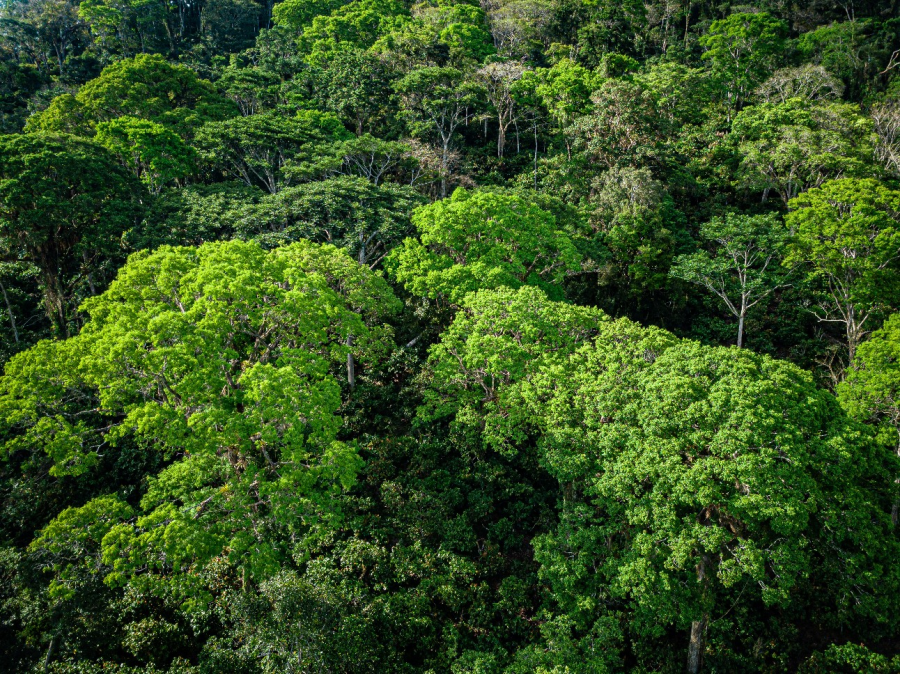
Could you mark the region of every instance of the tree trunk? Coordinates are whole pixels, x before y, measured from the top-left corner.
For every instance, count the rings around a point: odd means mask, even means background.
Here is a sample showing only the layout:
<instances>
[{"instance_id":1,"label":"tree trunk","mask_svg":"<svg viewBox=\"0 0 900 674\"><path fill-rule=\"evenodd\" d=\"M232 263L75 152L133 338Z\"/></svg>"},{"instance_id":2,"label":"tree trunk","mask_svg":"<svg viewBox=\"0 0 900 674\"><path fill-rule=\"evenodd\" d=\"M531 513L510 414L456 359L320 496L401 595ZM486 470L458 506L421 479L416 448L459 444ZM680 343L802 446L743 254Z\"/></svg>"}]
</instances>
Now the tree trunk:
<instances>
[{"instance_id":1,"label":"tree trunk","mask_svg":"<svg viewBox=\"0 0 900 674\"><path fill-rule=\"evenodd\" d=\"M10 323L13 333L15 343L19 344L19 337L13 311L5 286L4 286L0 280L0 290L2 293L6 306Z\"/></svg>"},{"instance_id":2,"label":"tree trunk","mask_svg":"<svg viewBox=\"0 0 900 674\"><path fill-rule=\"evenodd\" d=\"M45 303L47 315L52 324L56 327L60 335L64 338L69 337L65 312L65 297L60 286L58 278L54 274L45 273Z\"/></svg>"},{"instance_id":3,"label":"tree trunk","mask_svg":"<svg viewBox=\"0 0 900 674\"><path fill-rule=\"evenodd\" d=\"M441 199L446 198L448 189L449 155L449 141L445 140L443 144L441 164Z\"/></svg>"},{"instance_id":4,"label":"tree trunk","mask_svg":"<svg viewBox=\"0 0 900 674\"><path fill-rule=\"evenodd\" d=\"M702 664L702 658L705 645L705 639L708 620L708 615L704 614L700 621L693 621L691 625L690 639L687 664L687 672L690 674L699 674Z\"/></svg>"},{"instance_id":5,"label":"tree trunk","mask_svg":"<svg viewBox=\"0 0 900 674\"><path fill-rule=\"evenodd\" d=\"M743 345L743 336L744 328L745 314L741 313L739 317L739 321L737 341L737 347L742 349Z\"/></svg>"},{"instance_id":6,"label":"tree trunk","mask_svg":"<svg viewBox=\"0 0 900 674\"><path fill-rule=\"evenodd\" d=\"M707 570L710 560L707 554L702 554L697 569L697 579L701 587L701 603L703 607L700 620L692 622L691 628L687 662L687 674L698 674L701 668L705 644L706 633L709 619L708 589L709 581Z\"/></svg>"},{"instance_id":7,"label":"tree trunk","mask_svg":"<svg viewBox=\"0 0 900 674\"><path fill-rule=\"evenodd\" d=\"M348 350L347 359L347 372L348 384L352 390L355 386L355 364L352 352ZM346 345L351 348L353 344L353 339L352 334L348 334L346 341Z\"/></svg>"},{"instance_id":8,"label":"tree trunk","mask_svg":"<svg viewBox=\"0 0 900 674\"><path fill-rule=\"evenodd\" d=\"M48 671L53 652L54 651L57 639L57 635L55 634L51 638L50 642L45 658L43 667L43 671L46 672Z\"/></svg>"}]
</instances>

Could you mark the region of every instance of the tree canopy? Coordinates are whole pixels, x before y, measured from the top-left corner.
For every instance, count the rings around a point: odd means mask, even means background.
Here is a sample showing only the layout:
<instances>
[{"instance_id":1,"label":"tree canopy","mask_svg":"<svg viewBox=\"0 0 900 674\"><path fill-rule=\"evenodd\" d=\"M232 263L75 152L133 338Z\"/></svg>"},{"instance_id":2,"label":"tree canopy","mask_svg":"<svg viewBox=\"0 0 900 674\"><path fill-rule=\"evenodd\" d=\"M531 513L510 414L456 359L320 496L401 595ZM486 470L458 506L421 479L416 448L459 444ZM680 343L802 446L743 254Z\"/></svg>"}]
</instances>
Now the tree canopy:
<instances>
[{"instance_id":1,"label":"tree canopy","mask_svg":"<svg viewBox=\"0 0 900 674\"><path fill-rule=\"evenodd\" d=\"M900 434L900 7L897 0L687 0L17 0L0 4L0 671L63 674L363 673L408 674L900 673Z\"/></svg>"}]
</instances>

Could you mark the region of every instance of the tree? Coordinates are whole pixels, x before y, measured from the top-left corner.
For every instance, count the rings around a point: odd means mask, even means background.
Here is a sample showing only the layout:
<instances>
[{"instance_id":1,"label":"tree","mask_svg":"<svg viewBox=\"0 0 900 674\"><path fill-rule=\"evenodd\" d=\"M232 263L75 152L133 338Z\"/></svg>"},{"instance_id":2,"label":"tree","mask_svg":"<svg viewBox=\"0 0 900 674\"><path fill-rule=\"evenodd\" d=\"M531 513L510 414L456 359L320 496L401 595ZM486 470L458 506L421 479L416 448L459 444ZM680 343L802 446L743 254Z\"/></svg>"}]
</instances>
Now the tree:
<instances>
[{"instance_id":1,"label":"tree","mask_svg":"<svg viewBox=\"0 0 900 674\"><path fill-rule=\"evenodd\" d=\"M118 157L122 164L133 171L138 179L145 183L153 194L158 194L166 183L179 180L189 175L195 170L196 152L176 134L161 124L128 116L124 116L108 122L102 122L97 125L96 141Z\"/></svg>"},{"instance_id":2,"label":"tree","mask_svg":"<svg viewBox=\"0 0 900 674\"><path fill-rule=\"evenodd\" d=\"M96 47L107 57L123 56L130 57L136 54L167 50L175 52L178 27L172 24L166 3L153 0L85 0L79 4L78 13L90 28Z\"/></svg>"},{"instance_id":3,"label":"tree","mask_svg":"<svg viewBox=\"0 0 900 674\"><path fill-rule=\"evenodd\" d=\"M31 53L32 60L44 68L51 67L54 60L59 77L63 78L67 58L73 50L85 37L85 25L80 19L78 6L66 0L38 0L27 3L14 3L4 7L4 19L16 29L18 45Z\"/></svg>"},{"instance_id":4,"label":"tree","mask_svg":"<svg viewBox=\"0 0 900 674\"><path fill-rule=\"evenodd\" d=\"M335 162L328 170L338 174L364 178L376 186L390 178L398 182L404 181L414 185L417 176L420 172L418 163L413 157L413 152L409 143L396 141L387 141L376 138L368 134L336 143L332 150Z\"/></svg>"},{"instance_id":5,"label":"tree","mask_svg":"<svg viewBox=\"0 0 900 674\"><path fill-rule=\"evenodd\" d=\"M95 132L93 122L89 117L82 104L71 94L61 94L53 99L45 110L29 117L26 121L24 129L26 133L68 134L85 137L92 137Z\"/></svg>"},{"instance_id":6,"label":"tree","mask_svg":"<svg viewBox=\"0 0 900 674\"><path fill-rule=\"evenodd\" d=\"M440 169L441 183L440 197L446 197L450 180L451 146L457 129L474 115L478 98L476 89L466 82L463 73L457 69L445 67L427 67L410 72L395 85L401 99L406 117L414 134L436 139L441 151Z\"/></svg>"},{"instance_id":7,"label":"tree","mask_svg":"<svg viewBox=\"0 0 900 674\"><path fill-rule=\"evenodd\" d=\"M743 350L705 347L622 321L605 324L594 342L521 384L518 398L537 427L543 459L565 495L558 531L534 540L535 557L542 565L541 574L580 634L588 633L626 602L632 612L631 629L646 639L670 626L689 629L688 672L699 671L711 618L742 602L757 601L763 606L786 606L807 582L813 582L840 625L882 611L899 578L889 561L897 543L882 537L891 525L887 513L894 488L885 478L894 465L890 454L871 444L860 427L848 419L830 394L816 387L810 375L789 364ZM836 533L830 523L844 518L854 524ZM861 599L844 605L850 595ZM872 481L885 480L873 490Z\"/></svg>"},{"instance_id":8,"label":"tree","mask_svg":"<svg viewBox=\"0 0 900 674\"><path fill-rule=\"evenodd\" d=\"M900 459L900 314L895 313L888 318L881 329L874 331L870 339L859 346L854 360L847 371L845 380L838 385L837 394L842 405L849 415L862 422L871 423L879 428L880 439L893 448ZM895 527L900 519L900 500L895 500L892 509L892 523Z\"/></svg>"},{"instance_id":9,"label":"tree","mask_svg":"<svg viewBox=\"0 0 900 674\"><path fill-rule=\"evenodd\" d=\"M874 130L878 137L875 153L877 159L889 174L895 176L900 175L900 104L894 102L873 106L870 113L874 124Z\"/></svg>"},{"instance_id":10,"label":"tree","mask_svg":"<svg viewBox=\"0 0 900 674\"><path fill-rule=\"evenodd\" d=\"M299 31L310 24L316 17L329 15L344 4L339 0L284 0L273 7L272 17L275 24L295 31Z\"/></svg>"},{"instance_id":11,"label":"tree","mask_svg":"<svg viewBox=\"0 0 900 674\"><path fill-rule=\"evenodd\" d=\"M278 91L281 81L277 74L260 67L243 67L233 62L227 67L223 69L221 75L217 81L217 85L224 95L235 102L243 116L258 114L265 110L275 108L278 97Z\"/></svg>"},{"instance_id":12,"label":"tree","mask_svg":"<svg viewBox=\"0 0 900 674\"><path fill-rule=\"evenodd\" d=\"M261 23L264 12L260 4L249 0L207 0L201 11L201 31L216 52L236 52L252 45Z\"/></svg>"},{"instance_id":13,"label":"tree","mask_svg":"<svg viewBox=\"0 0 900 674\"><path fill-rule=\"evenodd\" d=\"M546 25L551 21L552 13L551 4L543 0L508 0L493 4L488 13L488 19L495 46L498 52L508 57L517 58L527 57L539 44L538 38Z\"/></svg>"},{"instance_id":14,"label":"tree","mask_svg":"<svg viewBox=\"0 0 900 674\"><path fill-rule=\"evenodd\" d=\"M354 446L337 440L341 395L332 369L351 352L377 354L389 335L377 325L370 329L348 304L361 301L368 313L379 304L396 302L382 280L340 253L304 243L267 253L254 244L233 241L205 245L195 249L166 247L133 255L106 292L85 304L90 320L79 335L64 342L42 342L36 353L25 352L8 366L0 397L7 448L38 439L52 421L60 469L69 471L74 455L89 467L99 447L82 444L91 432L112 448L130 436L180 457L151 480L136 518L120 517L102 536L101 556L106 582L116 586L138 569L163 570L191 583L189 569L225 553L248 578L269 576L295 540L333 509L335 495L353 483L359 462ZM99 399L94 411L108 420L105 428L88 430L78 416L65 414L72 397L53 398L54 381L84 389ZM71 539L63 517L51 526L60 545ZM49 404L61 409L54 417L41 413ZM349 334L355 337L352 350L344 344ZM287 537L273 534L281 526Z\"/></svg>"},{"instance_id":15,"label":"tree","mask_svg":"<svg viewBox=\"0 0 900 674\"><path fill-rule=\"evenodd\" d=\"M504 397L508 388L534 375L541 367L589 342L597 335L600 324L610 319L599 309L550 300L541 289L531 286L522 286L515 290L507 287L473 292L465 297L453 322L442 334L439 342L429 349L429 387L417 417L426 424L448 416L463 424L484 424L484 438L506 452L515 452L516 443L501 433L511 426L510 417L517 418L517 409Z\"/></svg>"},{"instance_id":16,"label":"tree","mask_svg":"<svg viewBox=\"0 0 900 674\"><path fill-rule=\"evenodd\" d=\"M144 218L138 226L127 235L128 245L135 250L154 249L162 245L200 245L204 243L233 238L246 215L265 195L263 191L239 181L228 181L209 185L195 184L177 188L164 188L153 200Z\"/></svg>"},{"instance_id":17,"label":"tree","mask_svg":"<svg viewBox=\"0 0 900 674\"><path fill-rule=\"evenodd\" d=\"M810 102L827 100L840 99L844 90L844 84L821 66L811 65L802 66L778 70L756 90L756 95L766 103L782 104L795 98Z\"/></svg>"},{"instance_id":18,"label":"tree","mask_svg":"<svg viewBox=\"0 0 900 674\"><path fill-rule=\"evenodd\" d=\"M743 157L739 174L740 184L763 193L763 201L773 189L786 204L803 190L821 186L826 180L847 177L868 177L872 175L872 161L875 142L871 121L860 113L858 106L838 103L818 104L791 99L783 104L763 104L746 108L736 116L732 125L732 133L739 143L739 149Z\"/></svg>"},{"instance_id":19,"label":"tree","mask_svg":"<svg viewBox=\"0 0 900 674\"><path fill-rule=\"evenodd\" d=\"M311 24L304 29L300 37L300 44L308 62L314 66L324 67L342 51L353 49L367 50L383 35L406 20L409 14L404 5L396 0L354 0L337 8L329 14L313 18Z\"/></svg>"},{"instance_id":20,"label":"tree","mask_svg":"<svg viewBox=\"0 0 900 674\"><path fill-rule=\"evenodd\" d=\"M784 261L788 265L805 264L810 279L819 281L825 286L815 299L811 310L819 321L840 324L844 329L848 360L852 363L857 350L879 315L896 300L900 278L894 266L900 252L900 191L893 190L872 179L842 179L826 183L820 188L809 190L790 202L791 211L785 217L786 225L795 232Z\"/></svg>"},{"instance_id":21,"label":"tree","mask_svg":"<svg viewBox=\"0 0 900 674\"><path fill-rule=\"evenodd\" d=\"M579 268L579 257L570 237L558 228L554 216L521 196L488 192L468 192L459 187L450 198L417 209L413 215L413 223L419 233L419 239L408 238L387 259L388 270L411 292L433 298L444 297L457 304L467 293L477 290L504 287L517 288L527 284L537 286L552 294L559 295L559 285L567 273Z\"/></svg>"},{"instance_id":22,"label":"tree","mask_svg":"<svg viewBox=\"0 0 900 674\"><path fill-rule=\"evenodd\" d=\"M332 179L312 182L286 188L277 194L263 199L254 207L248 207L241 216L237 229L240 236L253 239L269 248L300 239L306 239L338 246L347 250L360 264L374 269L392 249L398 245L411 231L410 215L414 208L423 204L425 200L411 188L388 183L378 186L357 177L341 176Z\"/></svg>"},{"instance_id":23,"label":"tree","mask_svg":"<svg viewBox=\"0 0 900 674\"><path fill-rule=\"evenodd\" d=\"M705 250L679 257L669 272L673 277L699 285L719 297L738 321L737 347L743 347L745 319L749 310L786 283L780 262L790 238L790 234L775 215L750 216L730 213L723 218L715 218L700 227L700 236L713 248L714 256Z\"/></svg>"},{"instance_id":24,"label":"tree","mask_svg":"<svg viewBox=\"0 0 900 674\"><path fill-rule=\"evenodd\" d=\"M515 84L522 76L525 70L522 66L513 62L494 62L484 66L476 72L486 92L487 99L494 108L498 125L498 132L497 151L498 157L503 157L507 131L510 126L517 122L518 117L517 102L514 93Z\"/></svg>"},{"instance_id":25,"label":"tree","mask_svg":"<svg viewBox=\"0 0 900 674\"><path fill-rule=\"evenodd\" d=\"M431 5L415 5L412 18L398 23L390 32L378 39L372 50L404 64L407 71L424 66L450 66L465 70L482 63L489 56L496 52L488 26L484 9L476 5L441 0Z\"/></svg>"},{"instance_id":26,"label":"tree","mask_svg":"<svg viewBox=\"0 0 900 674\"><path fill-rule=\"evenodd\" d=\"M592 112L576 118L566 132L573 140L573 147L582 151L589 160L607 168L629 165L638 168L648 155L652 156L665 136L667 121L660 113L659 107L653 95L638 84L627 80L611 79L606 81L592 94Z\"/></svg>"},{"instance_id":27,"label":"tree","mask_svg":"<svg viewBox=\"0 0 900 674\"><path fill-rule=\"evenodd\" d=\"M784 22L765 12L753 13L737 13L713 22L707 33L700 38L700 43L706 50L702 57L711 61L718 76L722 79L730 106L739 111L758 84L765 79L783 52L788 28Z\"/></svg>"},{"instance_id":28,"label":"tree","mask_svg":"<svg viewBox=\"0 0 900 674\"><path fill-rule=\"evenodd\" d=\"M217 94L212 84L197 77L194 71L183 65L169 63L160 55L141 54L131 59L124 59L105 68L99 77L86 83L75 96L78 106L67 106L65 112L84 117L91 125L126 115L153 121L168 127L184 138L191 138L194 132L203 122L226 119L237 114L236 106L230 101ZM33 124L36 129L41 127L44 113L39 113ZM53 113L58 116L63 111L58 108Z\"/></svg>"},{"instance_id":29,"label":"tree","mask_svg":"<svg viewBox=\"0 0 900 674\"><path fill-rule=\"evenodd\" d=\"M329 63L323 74L323 90L320 95L326 102L326 108L334 113L360 136L365 132L374 133L382 124L387 112L393 94L389 69L383 60L377 56L360 50L340 51Z\"/></svg>"},{"instance_id":30,"label":"tree","mask_svg":"<svg viewBox=\"0 0 900 674\"><path fill-rule=\"evenodd\" d=\"M337 118L330 114L303 110L291 119L275 113L267 113L235 118L222 122L210 122L203 126L197 134L197 144L204 156L226 172L242 180L249 186L259 186L273 195L295 180L296 171L302 171L303 165L319 158L325 145L349 136Z\"/></svg>"},{"instance_id":31,"label":"tree","mask_svg":"<svg viewBox=\"0 0 900 674\"><path fill-rule=\"evenodd\" d=\"M659 301L659 292L667 287L670 266L678 253L690 248L685 216L676 209L673 200L660 181L654 179L650 170L614 166L593 181L588 224L594 235L589 248L591 263L585 265L586 269L596 272L597 286L596 302L614 315L646 316L649 308Z\"/></svg>"},{"instance_id":32,"label":"tree","mask_svg":"<svg viewBox=\"0 0 900 674\"><path fill-rule=\"evenodd\" d=\"M139 193L133 178L122 169L108 151L94 143L69 136L25 135L0 137L0 235L5 249L40 268L47 315L59 335L69 335L70 303L76 283L87 281L92 295L95 291L92 268L105 257L118 253L122 234L134 224L140 212Z\"/></svg>"}]
</instances>

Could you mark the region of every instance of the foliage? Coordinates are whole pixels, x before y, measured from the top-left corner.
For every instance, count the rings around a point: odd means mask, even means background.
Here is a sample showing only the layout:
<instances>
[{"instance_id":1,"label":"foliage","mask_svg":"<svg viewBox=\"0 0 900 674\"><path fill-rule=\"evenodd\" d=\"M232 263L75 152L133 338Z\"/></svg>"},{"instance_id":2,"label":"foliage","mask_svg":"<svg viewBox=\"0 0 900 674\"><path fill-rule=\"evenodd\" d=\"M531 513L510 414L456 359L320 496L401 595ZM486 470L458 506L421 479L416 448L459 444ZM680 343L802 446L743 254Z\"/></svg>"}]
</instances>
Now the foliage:
<instances>
[{"instance_id":1,"label":"foliage","mask_svg":"<svg viewBox=\"0 0 900 674\"><path fill-rule=\"evenodd\" d=\"M435 298L443 296L457 303L469 292L481 289L535 285L552 293L568 272L576 270L579 264L577 253L570 237L557 228L554 217L520 197L486 192L468 192L458 188L450 198L418 209L413 216L413 223L419 231L419 240L409 238L390 256L389 267L396 278L412 292Z\"/></svg>"},{"instance_id":2,"label":"foliage","mask_svg":"<svg viewBox=\"0 0 900 674\"><path fill-rule=\"evenodd\" d=\"M0 6L0 172L0 672L345 672L511 674L894 671L900 652L896 533L900 518L897 385L900 122L900 20L888 2L586 0L17 0Z\"/></svg>"},{"instance_id":3,"label":"foliage","mask_svg":"<svg viewBox=\"0 0 900 674\"><path fill-rule=\"evenodd\" d=\"M132 117L124 116L108 122L102 122L97 125L96 141L115 154L124 165L135 173L136 177L147 185L151 192L158 193L166 183L186 177L193 172L196 159L193 149L184 143L179 136L160 124Z\"/></svg>"},{"instance_id":4,"label":"foliage","mask_svg":"<svg viewBox=\"0 0 900 674\"><path fill-rule=\"evenodd\" d=\"M197 135L197 143L206 159L214 163L229 175L244 181L250 187L258 186L274 194L289 184L296 173L304 171L304 165L314 162L323 145L349 136L333 115L314 111L301 111L292 119L273 113L266 113L244 117L238 117L222 122L209 122L200 129Z\"/></svg>"},{"instance_id":5,"label":"foliage","mask_svg":"<svg viewBox=\"0 0 900 674\"><path fill-rule=\"evenodd\" d=\"M96 260L119 253L118 243L123 233L132 226L140 210L134 183L106 150L90 142L71 137L28 134L4 136L0 142L0 234L3 238L3 247L16 257L33 262L40 270L47 314L59 335L68 335L71 307L69 306L82 265L94 265Z\"/></svg>"},{"instance_id":6,"label":"foliage","mask_svg":"<svg viewBox=\"0 0 900 674\"><path fill-rule=\"evenodd\" d=\"M679 257L670 273L674 277L700 285L717 296L739 321L737 347L743 346L743 329L748 310L758 304L785 282L780 270L779 258L791 236L774 216L752 216L729 214L702 225L700 236L716 248L712 257L706 250Z\"/></svg>"},{"instance_id":7,"label":"foliage","mask_svg":"<svg viewBox=\"0 0 900 674\"><path fill-rule=\"evenodd\" d=\"M785 23L765 12L733 14L727 18L714 21L706 34L700 38L700 43L706 50L702 57L712 61L723 83L730 105L739 109L762 78L769 71L778 55L782 52L787 31Z\"/></svg>"},{"instance_id":8,"label":"foliage","mask_svg":"<svg viewBox=\"0 0 900 674\"><path fill-rule=\"evenodd\" d=\"M809 277L822 280L824 288L817 298L814 310L819 321L843 323L849 359L853 360L857 347L882 311L896 301L898 275L894 266L900 251L900 231L897 220L900 213L900 193L870 179L862 180L842 179L827 183L820 188L810 190L791 202L792 212L787 215L786 222L796 233L785 259L786 264L806 263Z\"/></svg>"}]
</instances>

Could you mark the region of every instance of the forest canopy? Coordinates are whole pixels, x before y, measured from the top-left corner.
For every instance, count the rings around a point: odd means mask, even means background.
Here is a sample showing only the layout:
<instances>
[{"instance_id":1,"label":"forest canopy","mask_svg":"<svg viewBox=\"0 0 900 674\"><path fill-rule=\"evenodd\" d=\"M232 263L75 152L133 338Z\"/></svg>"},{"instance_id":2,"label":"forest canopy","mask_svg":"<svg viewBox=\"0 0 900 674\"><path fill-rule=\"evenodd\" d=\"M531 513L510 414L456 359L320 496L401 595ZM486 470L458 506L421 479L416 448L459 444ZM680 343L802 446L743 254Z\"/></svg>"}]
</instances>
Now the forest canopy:
<instances>
[{"instance_id":1,"label":"forest canopy","mask_svg":"<svg viewBox=\"0 0 900 674\"><path fill-rule=\"evenodd\" d=\"M710 2L706 0L11 0L0 12L0 671L67 674L353 672L484 674L568 674L709 672L900 673L900 4L895 0Z\"/></svg>"}]
</instances>

